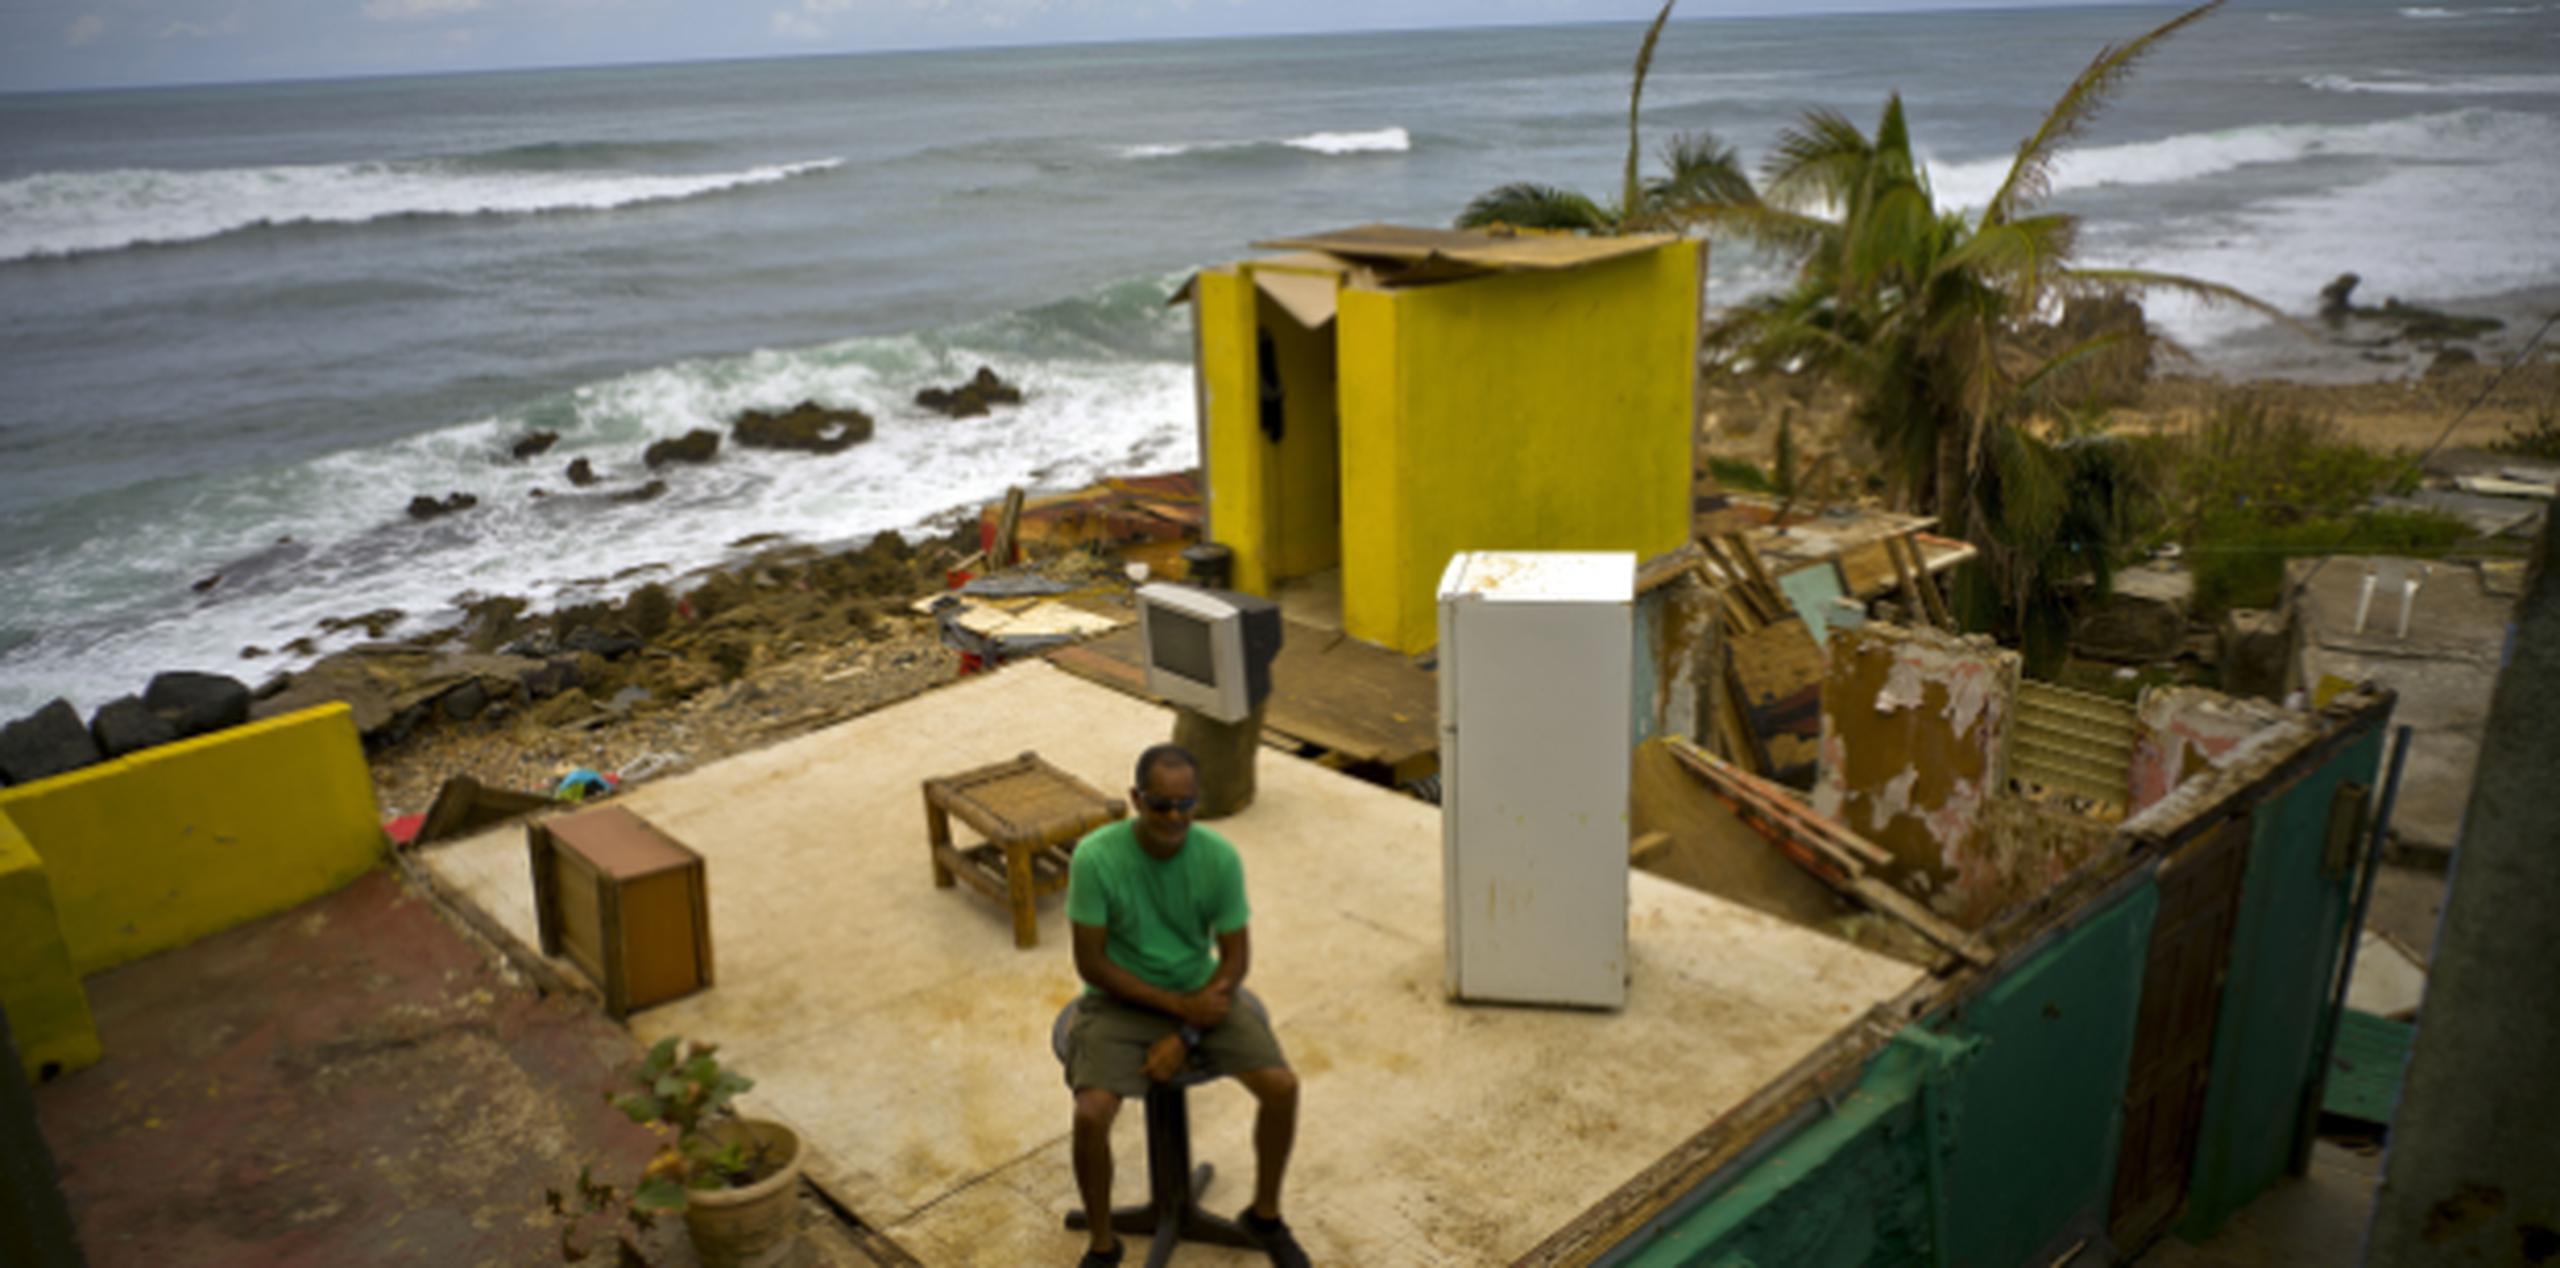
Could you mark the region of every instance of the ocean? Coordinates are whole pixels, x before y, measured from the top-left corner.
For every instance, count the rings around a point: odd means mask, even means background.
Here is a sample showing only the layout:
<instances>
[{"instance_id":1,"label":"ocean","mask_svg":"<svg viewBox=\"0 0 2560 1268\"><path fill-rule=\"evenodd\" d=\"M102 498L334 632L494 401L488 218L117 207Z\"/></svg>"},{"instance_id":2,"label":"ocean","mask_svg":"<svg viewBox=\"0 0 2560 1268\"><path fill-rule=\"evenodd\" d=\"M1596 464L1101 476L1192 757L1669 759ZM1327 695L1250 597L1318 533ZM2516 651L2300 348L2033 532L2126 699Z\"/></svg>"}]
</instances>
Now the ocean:
<instances>
[{"instance_id":1,"label":"ocean","mask_svg":"<svg viewBox=\"0 0 2560 1268\"><path fill-rule=\"evenodd\" d=\"M1271 237L1376 220L1440 225L1483 188L1527 178L1608 193L1624 156L1626 80L1642 27L1620 23L875 55L0 97L0 718L63 695L85 711L178 667L262 679L365 636L320 620L396 607L395 637L442 627L472 598L511 593L551 608L736 559L760 533L831 545L921 526L1016 483L1047 489L1195 461L1188 313L1165 302L1187 273ZM2332 275L2361 273L2365 303L2386 295L2456 305L2560 286L2560 3L2352 3L2235 6L2155 53L2056 173L2057 205L2086 215L2085 261L2193 271L2306 313ZM1708 127L1755 159L1803 108L1829 106L1870 127L1888 89L1902 92L1943 201L1985 197L2017 142L2101 45L2137 36L2172 10L2116 7L1676 21L1666 32L1644 102L1648 140ZM871 412L877 437L832 457L725 449L714 465L665 471L669 492L644 504L571 493L562 469L586 457L611 491L638 485L647 442L807 399ZM2164 304L2154 316L2221 371L2282 370L2247 314ZM1024 386L1021 408L954 422L913 407L912 394L985 365ZM1780 278L1778 262L1719 247L1710 300L1729 303ZM406 517L409 499L461 491L479 506L427 524ZM537 428L562 436L551 452L517 463L506 446Z\"/></svg>"}]
</instances>

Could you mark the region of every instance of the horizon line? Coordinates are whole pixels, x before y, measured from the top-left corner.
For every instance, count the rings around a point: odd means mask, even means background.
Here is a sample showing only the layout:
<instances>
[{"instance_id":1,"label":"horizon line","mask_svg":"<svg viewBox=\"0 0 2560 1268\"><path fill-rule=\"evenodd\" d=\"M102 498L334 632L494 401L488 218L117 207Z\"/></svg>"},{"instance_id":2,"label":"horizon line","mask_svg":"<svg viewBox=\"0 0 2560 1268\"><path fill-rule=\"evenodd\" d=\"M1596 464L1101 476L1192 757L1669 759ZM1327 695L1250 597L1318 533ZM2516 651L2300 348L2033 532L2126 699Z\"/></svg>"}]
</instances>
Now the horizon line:
<instances>
[{"instance_id":1,"label":"horizon line","mask_svg":"<svg viewBox=\"0 0 2560 1268\"><path fill-rule=\"evenodd\" d=\"M174 80L47 88L0 88L0 100L96 94L339 84L477 76L577 72L848 58L948 54L1304 38L1327 35L1366 36L1644 25L1651 20L1642 17L1510 22L1496 20L1449 25L1307 29L1154 36L1145 35L950 44L926 44L840 50L750 53L689 58L646 58L453 69L298 75L257 78ZM1712 13L1673 18L1670 26L1714 22L1792 20L1829 17L1894 18L1983 11L2022 12L2075 9L2176 7L2180 0L1953 0L1921 7L1871 8L1847 7L1738 13Z\"/></svg>"}]
</instances>

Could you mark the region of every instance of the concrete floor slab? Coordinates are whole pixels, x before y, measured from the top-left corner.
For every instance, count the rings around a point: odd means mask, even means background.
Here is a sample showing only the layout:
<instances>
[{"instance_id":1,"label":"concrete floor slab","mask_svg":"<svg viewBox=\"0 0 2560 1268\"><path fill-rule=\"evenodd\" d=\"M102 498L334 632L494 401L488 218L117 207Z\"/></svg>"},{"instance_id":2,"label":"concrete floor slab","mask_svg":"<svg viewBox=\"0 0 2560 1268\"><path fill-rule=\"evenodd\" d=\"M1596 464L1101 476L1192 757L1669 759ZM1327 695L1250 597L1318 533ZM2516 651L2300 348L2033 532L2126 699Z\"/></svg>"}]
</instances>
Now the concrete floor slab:
<instances>
[{"instance_id":1,"label":"concrete floor slab","mask_svg":"<svg viewBox=\"0 0 2560 1268\"><path fill-rule=\"evenodd\" d=\"M1251 986L1266 1002L1307 1091L1286 1208L1317 1259L1368 1264L1479 1262L1514 1257L1919 975L1913 967L1640 872L1631 879L1632 1002L1619 1013L1461 1006L1443 998L1441 862L1437 808L1273 751L1264 753L1257 804L1219 826L1243 852L1254 911ZM1070 1104L1046 1038L1054 1013L1078 991L1058 899L1043 902L1040 947L1016 951L1005 911L965 891L930 887L920 781L1030 750L1104 789L1125 789L1135 753L1171 732L1166 711L1035 662L941 690L809 736L629 791L622 802L707 857L718 985L631 1019L641 1040L677 1033L713 1040L759 1084L748 1105L798 1125L824 1156L816 1176L858 1214L930 1263L1071 1262L1081 1239L1059 1223L1074 1193L1066 1152ZM522 828L516 827L433 849L424 862L529 944L536 942ZM1250 1098L1229 1084L1192 1093L1196 1156L1222 1167L1211 1208L1241 1207L1251 1191ZM1116 1132L1121 1200L1144 1191L1140 1114L1131 1106ZM1257 1262L1186 1248L1185 1263Z\"/></svg>"}]
</instances>

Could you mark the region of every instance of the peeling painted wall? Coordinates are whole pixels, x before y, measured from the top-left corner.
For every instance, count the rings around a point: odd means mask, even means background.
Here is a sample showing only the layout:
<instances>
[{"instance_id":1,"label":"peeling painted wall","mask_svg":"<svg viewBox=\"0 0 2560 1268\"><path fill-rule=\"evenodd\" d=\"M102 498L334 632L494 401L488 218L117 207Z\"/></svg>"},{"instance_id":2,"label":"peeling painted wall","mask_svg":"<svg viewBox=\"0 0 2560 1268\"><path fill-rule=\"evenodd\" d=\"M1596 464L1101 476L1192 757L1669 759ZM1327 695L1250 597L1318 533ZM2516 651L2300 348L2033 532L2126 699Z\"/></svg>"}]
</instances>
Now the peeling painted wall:
<instances>
[{"instance_id":1,"label":"peeling painted wall","mask_svg":"<svg viewBox=\"0 0 2560 1268\"><path fill-rule=\"evenodd\" d=\"M2001 785L2000 765L2020 674L2020 658L1986 640L1877 624L1836 633L1830 669L1822 688L1820 770L1813 796L1814 809L1883 846L1896 859L1886 878L1953 918L1977 920L1994 909L2005 884L1994 857L1975 848L1987 806Z\"/></svg>"},{"instance_id":2,"label":"peeling painted wall","mask_svg":"<svg viewBox=\"0 0 2560 1268\"><path fill-rule=\"evenodd\" d=\"M2195 687L2147 689L2137 707L2137 731L2132 762L2130 816L2151 806L2195 773L2224 766L2240 743L2288 716L2274 704Z\"/></svg>"},{"instance_id":3,"label":"peeling painted wall","mask_svg":"<svg viewBox=\"0 0 2560 1268\"><path fill-rule=\"evenodd\" d=\"M1710 687L1720 678L1721 655L1717 639L1720 595L1689 571L1638 596L1636 602L1632 746L1657 737L1674 736L1703 740L1709 735L1715 700Z\"/></svg>"}]
</instances>

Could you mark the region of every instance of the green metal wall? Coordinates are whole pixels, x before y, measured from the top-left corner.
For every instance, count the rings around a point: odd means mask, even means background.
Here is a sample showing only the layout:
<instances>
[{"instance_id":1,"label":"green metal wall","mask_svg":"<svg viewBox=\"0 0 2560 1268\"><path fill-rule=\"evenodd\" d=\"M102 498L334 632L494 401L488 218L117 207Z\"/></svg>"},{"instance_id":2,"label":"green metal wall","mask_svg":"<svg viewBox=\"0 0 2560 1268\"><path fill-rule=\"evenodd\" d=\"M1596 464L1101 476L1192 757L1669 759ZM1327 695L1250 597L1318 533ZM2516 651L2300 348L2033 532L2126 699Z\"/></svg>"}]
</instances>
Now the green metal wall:
<instances>
[{"instance_id":1,"label":"green metal wall","mask_svg":"<svg viewBox=\"0 0 2560 1268\"><path fill-rule=\"evenodd\" d=\"M1643 1265L1709 1265L1715 1268L1935 1264L2003 1268L2025 1262L2075 1229L2096 1229L2105 1217L2144 959L2157 902L2157 888L2145 882L2029 960L1933 1031L1908 1029L1870 1064L1859 1086L1827 1114L1707 1201L1616 1262Z\"/></svg>"},{"instance_id":2,"label":"green metal wall","mask_svg":"<svg viewBox=\"0 0 2560 1268\"><path fill-rule=\"evenodd\" d=\"M2344 932L2351 874L2327 875L2322 865L2333 795L2341 782L2373 784L2385 737L2379 727L2255 810L2249 856L2210 1070L2198 1149L2179 1235L2195 1240L2206 1236L2286 1173L2313 1069L2315 1034Z\"/></svg>"},{"instance_id":3,"label":"green metal wall","mask_svg":"<svg viewBox=\"0 0 2560 1268\"><path fill-rule=\"evenodd\" d=\"M2104 1229L2121 1132L2122 1096L2129 1067L2149 939L2158 904L2157 886L2146 881L1964 1007L1958 1030L1983 1038L1980 1054L1957 1074L1953 1088L1960 1118L1947 1181L1948 1212L1945 1263L1961 1268L2005 1268L2030 1262L2046 1265L2060 1244Z\"/></svg>"},{"instance_id":4,"label":"green metal wall","mask_svg":"<svg viewBox=\"0 0 2560 1268\"><path fill-rule=\"evenodd\" d=\"M1875 1057L1856 1086L1827 1113L1708 1201L1670 1224L1640 1247L1611 1261L1636 1266L1704 1265L1713 1268L1843 1268L1928 1262L1935 1233L1931 1157L1944 1149L1928 1114L1938 1099L1931 1089L1963 1055L1961 1045L1917 1029L1907 1029Z\"/></svg>"}]
</instances>

